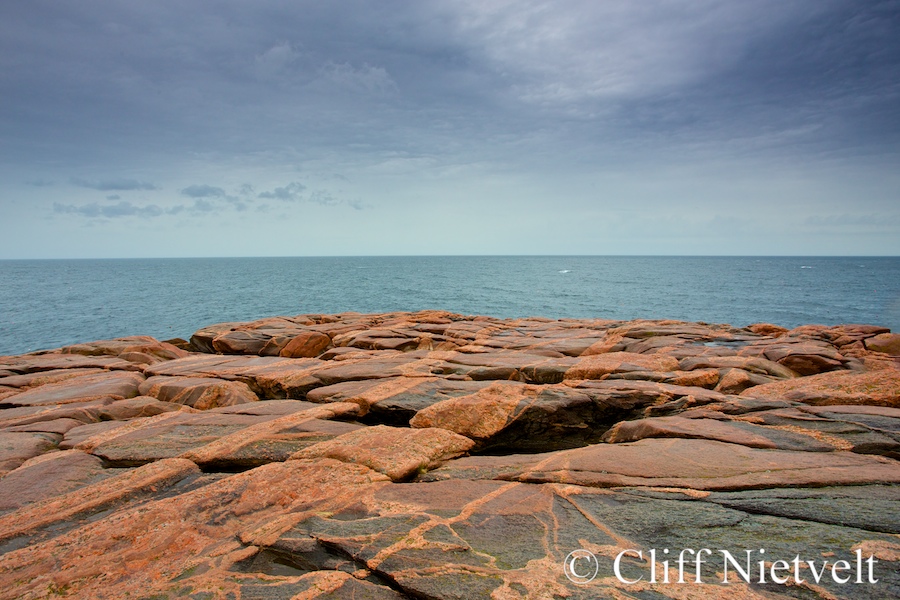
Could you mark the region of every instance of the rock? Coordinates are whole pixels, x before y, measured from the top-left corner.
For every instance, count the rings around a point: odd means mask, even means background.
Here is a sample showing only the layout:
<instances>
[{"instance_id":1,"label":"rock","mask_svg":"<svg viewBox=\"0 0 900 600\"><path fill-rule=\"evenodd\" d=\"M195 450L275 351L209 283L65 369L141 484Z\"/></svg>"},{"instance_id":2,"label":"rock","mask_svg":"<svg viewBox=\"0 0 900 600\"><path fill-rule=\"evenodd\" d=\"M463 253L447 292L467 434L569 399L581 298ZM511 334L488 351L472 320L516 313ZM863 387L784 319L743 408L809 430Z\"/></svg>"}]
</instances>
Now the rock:
<instances>
[{"instance_id":1,"label":"rock","mask_svg":"<svg viewBox=\"0 0 900 600\"><path fill-rule=\"evenodd\" d=\"M213 408L258 401L258 397L250 389L247 384L237 381L224 381L214 378L184 377L172 377L154 376L141 383L139 390L142 395L152 396L163 402L186 405L199 410L207 410Z\"/></svg>"},{"instance_id":2,"label":"rock","mask_svg":"<svg viewBox=\"0 0 900 600\"><path fill-rule=\"evenodd\" d=\"M699 490L726 490L900 483L900 471L893 460L844 452L806 452L758 449L716 441L692 439L646 439L628 444L601 444L543 455L534 455L534 464L504 478L531 483L551 482L596 487L640 486L681 487Z\"/></svg>"},{"instance_id":3,"label":"rock","mask_svg":"<svg viewBox=\"0 0 900 600\"><path fill-rule=\"evenodd\" d=\"M202 377L212 377L232 381L240 381L249 385L252 391L262 398L280 399L285 398L295 398L302 399L309 390L323 384L315 375L328 363L315 359L295 359L275 357L216 356L195 355L188 357L150 366L145 373L150 376L164 375L171 376Z\"/></svg>"},{"instance_id":4,"label":"rock","mask_svg":"<svg viewBox=\"0 0 900 600\"><path fill-rule=\"evenodd\" d=\"M17 468L29 459L54 449L61 439L63 435L45 433L7 432L0 431L0 476Z\"/></svg>"},{"instance_id":5,"label":"rock","mask_svg":"<svg viewBox=\"0 0 900 600\"><path fill-rule=\"evenodd\" d=\"M238 326L242 325L242 323L220 323L218 324L210 325L200 329L193 334L190 339L190 346L197 351L207 353L213 354L217 352L213 345L213 340L220 335L229 331Z\"/></svg>"},{"instance_id":6,"label":"rock","mask_svg":"<svg viewBox=\"0 0 900 600\"><path fill-rule=\"evenodd\" d=\"M191 460L207 470L245 468L285 460L307 447L326 443L337 436L348 435L360 429L359 425L330 422L326 419L357 413L358 409L356 405L345 403L336 403L325 406L316 406L252 425L221 437L216 440L183 453L181 457Z\"/></svg>"},{"instance_id":7,"label":"rock","mask_svg":"<svg viewBox=\"0 0 900 600\"><path fill-rule=\"evenodd\" d=\"M842 448L822 442L813 436L795 432L778 430L740 421L724 421L701 418L676 417L661 417L619 422L603 436L603 442L614 443L630 442L651 438L679 438L715 440L755 448L763 448L789 450L799 450L809 452L827 452Z\"/></svg>"},{"instance_id":8,"label":"rock","mask_svg":"<svg viewBox=\"0 0 900 600\"><path fill-rule=\"evenodd\" d=\"M198 331L189 346L136 337L77 344L63 350L0 358L0 579L0 597L290 597L543 598L900 597L900 526L894 516L900 485L900 361L876 348L888 330L866 325L737 328L703 323L474 317L431 311L415 313L299 315L212 326ZM856 561L855 550L875 556L878 584L839 585L828 579L796 585L721 583L721 556L702 565L703 585L650 583L650 549L725 548L739 556L765 547L764 566L793 558ZM598 578L583 587L570 582L562 568L567 556L578 547L592 551L598 562ZM619 565L634 585L613 578L614 558L631 548Z\"/></svg>"},{"instance_id":9,"label":"rock","mask_svg":"<svg viewBox=\"0 0 900 600\"><path fill-rule=\"evenodd\" d=\"M97 368L72 368L70 369L55 369L47 371L38 371L25 374L9 376L0 378L0 385L18 388L17 392L26 389L52 383L63 381L81 376L107 372L103 369Z\"/></svg>"},{"instance_id":10,"label":"rock","mask_svg":"<svg viewBox=\"0 0 900 600\"><path fill-rule=\"evenodd\" d=\"M213 349L217 352L225 354L241 354L258 355L267 344L272 337L270 334L258 331L254 331L236 330L227 332L215 337L212 342Z\"/></svg>"},{"instance_id":11,"label":"rock","mask_svg":"<svg viewBox=\"0 0 900 600\"><path fill-rule=\"evenodd\" d=\"M4 431L15 432L31 432L64 435L71 429L82 426L82 422L75 419L67 418L60 418L51 420L37 421L27 424L12 426L4 428Z\"/></svg>"},{"instance_id":12,"label":"rock","mask_svg":"<svg viewBox=\"0 0 900 600\"><path fill-rule=\"evenodd\" d=\"M101 481L62 495L43 500L0 517L0 541L20 536L85 513L97 511L113 503L138 494L158 491L158 489L169 486L190 475L198 472L196 465L189 461L180 459L171 459L157 462Z\"/></svg>"},{"instance_id":13,"label":"rock","mask_svg":"<svg viewBox=\"0 0 900 600\"><path fill-rule=\"evenodd\" d=\"M599 434L594 427L598 413L602 413L588 395L567 387L534 386L515 382L495 382L469 395L444 400L420 410L409 422L412 427L436 427L446 429L475 440L481 448L498 448L531 451L580 445Z\"/></svg>"},{"instance_id":14,"label":"rock","mask_svg":"<svg viewBox=\"0 0 900 600\"><path fill-rule=\"evenodd\" d=\"M787 333L788 329L777 325L766 323L758 323L747 326L746 329L759 335L774 337L779 337Z\"/></svg>"},{"instance_id":15,"label":"rock","mask_svg":"<svg viewBox=\"0 0 900 600\"><path fill-rule=\"evenodd\" d=\"M16 406L52 405L68 403L93 401L109 398L116 400L138 396L138 386L144 381L144 377L138 373L128 372L109 372L107 373L89 374L66 380L39 386L4 399L4 403Z\"/></svg>"},{"instance_id":16,"label":"rock","mask_svg":"<svg viewBox=\"0 0 900 600\"><path fill-rule=\"evenodd\" d=\"M388 476L394 481L405 480L418 473L426 471L452 458L456 458L471 449L474 443L469 439L446 430L437 428L417 429L396 428L385 426L373 426L356 430L328 441L321 442L296 453L290 458L301 459L331 458L345 462L364 465Z\"/></svg>"},{"instance_id":17,"label":"rock","mask_svg":"<svg viewBox=\"0 0 900 600\"><path fill-rule=\"evenodd\" d=\"M646 355L623 352L613 352L605 354L593 355L581 359L565 373L564 379L601 379L613 373L649 371L675 371L678 367L678 360L669 356Z\"/></svg>"},{"instance_id":18,"label":"rock","mask_svg":"<svg viewBox=\"0 0 900 600\"><path fill-rule=\"evenodd\" d=\"M760 356L784 366L801 375L812 375L844 368L846 360L832 345L824 342L793 340L786 338L778 338L783 341L776 343L763 343L749 346L741 350L740 354L746 356Z\"/></svg>"},{"instance_id":19,"label":"rock","mask_svg":"<svg viewBox=\"0 0 900 600\"><path fill-rule=\"evenodd\" d=\"M216 481L192 491L125 509L17 552L0 555L0 589L8 589L17 580L17 595L36 595L46 592L49 582L54 588L84 597L96 597L100 590L125 595L153 595L158 589L171 589L173 579L178 579L182 590L196 575L200 592L204 581L213 580L220 593L240 594L241 582L235 579L235 568L258 551L235 541L240 535L287 517L286 529L298 516L330 510L352 503L367 487L383 485L387 478L364 467L324 459L314 463L299 460L272 464ZM65 503L32 505L0 518L0 537L8 538L60 520L68 515L91 511L124 494L164 482L196 472L196 465L182 458L154 463L128 473L129 485L124 486L113 478L98 484L110 493L102 495L89 486L76 491Z\"/></svg>"},{"instance_id":20,"label":"rock","mask_svg":"<svg viewBox=\"0 0 900 600\"><path fill-rule=\"evenodd\" d=\"M100 356L104 355L117 356L129 360L123 355L130 354L142 354L160 360L169 360L186 356L188 352L169 343L159 341L149 336L132 336L130 337L118 338L111 340L105 340L67 346L60 349L63 354L79 354L87 356Z\"/></svg>"},{"instance_id":21,"label":"rock","mask_svg":"<svg viewBox=\"0 0 900 600\"><path fill-rule=\"evenodd\" d=\"M314 358L332 346L331 338L323 333L312 331L306 331L292 338L280 351L279 355L284 357L299 358Z\"/></svg>"},{"instance_id":22,"label":"rock","mask_svg":"<svg viewBox=\"0 0 900 600\"><path fill-rule=\"evenodd\" d=\"M145 417L149 417L166 412L184 410L191 410L182 405L171 402L161 401L149 396L138 396L113 402L98 409L97 416L102 420L126 420Z\"/></svg>"},{"instance_id":23,"label":"rock","mask_svg":"<svg viewBox=\"0 0 900 600\"><path fill-rule=\"evenodd\" d=\"M106 473L102 461L98 458L77 450L69 450L58 452L48 452L26 461L0 479L0 512L9 511L40 500L56 497L102 479Z\"/></svg>"},{"instance_id":24,"label":"rock","mask_svg":"<svg viewBox=\"0 0 900 600\"><path fill-rule=\"evenodd\" d=\"M839 405L854 404L884 406L900 408L900 371L890 370L881 370L863 373L847 372L834 372L765 384L743 391L740 395L760 398L781 399L815 405L824 405L835 404Z\"/></svg>"},{"instance_id":25,"label":"rock","mask_svg":"<svg viewBox=\"0 0 900 600\"><path fill-rule=\"evenodd\" d=\"M865 339L865 346L868 350L872 351L885 353L894 356L900 356L900 334L884 333Z\"/></svg>"},{"instance_id":26,"label":"rock","mask_svg":"<svg viewBox=\"0 0 900 600\"><path fill-rule=\"evenodd\" d=\"M16 374L27 374L36 372L75 368L132 371L140 371L141 367L125 360L109 356L84 356L76 354L48 353L42 354L0 358L0 371L8 371L9 375Z\"/></svg>"}]
</instances>

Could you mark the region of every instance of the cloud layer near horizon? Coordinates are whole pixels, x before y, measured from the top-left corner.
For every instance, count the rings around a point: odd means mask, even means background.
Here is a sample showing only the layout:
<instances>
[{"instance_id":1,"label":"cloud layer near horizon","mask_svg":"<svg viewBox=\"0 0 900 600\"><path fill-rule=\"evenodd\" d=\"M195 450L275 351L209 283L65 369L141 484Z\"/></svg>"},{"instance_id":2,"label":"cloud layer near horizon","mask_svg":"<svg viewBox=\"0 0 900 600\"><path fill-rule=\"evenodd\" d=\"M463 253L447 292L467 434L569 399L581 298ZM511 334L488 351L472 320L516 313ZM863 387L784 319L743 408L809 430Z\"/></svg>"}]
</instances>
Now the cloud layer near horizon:
<instances>
[{"instance_id":1,"label":"cloud layer near horizon","mask_svg":"<svg viewBox=\"0 0 900 600\"><path fill-rule=\"evenodd\" d=\"M680 254L900 254L900 41L900 2L892 1L806 0L595 2L314 2L122 3L92 0L71 4L38 1L0 5L0 118L4 223L0 257L223 255L617 253ZM98 244L98 235L120 243Z\"/></svg>"}]
</instances>

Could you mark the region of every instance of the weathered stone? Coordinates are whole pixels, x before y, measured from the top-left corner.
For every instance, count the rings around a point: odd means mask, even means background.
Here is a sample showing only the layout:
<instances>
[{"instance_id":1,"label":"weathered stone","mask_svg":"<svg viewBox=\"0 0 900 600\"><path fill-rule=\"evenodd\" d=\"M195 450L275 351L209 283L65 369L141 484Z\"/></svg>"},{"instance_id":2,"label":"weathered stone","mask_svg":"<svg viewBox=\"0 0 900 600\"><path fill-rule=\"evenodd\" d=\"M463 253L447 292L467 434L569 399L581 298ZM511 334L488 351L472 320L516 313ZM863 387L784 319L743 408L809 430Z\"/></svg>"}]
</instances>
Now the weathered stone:
<instances>
[{"instance_id":1,"label":"weathered stone","mask_svg":"<svg viewBox=\"0 0 900 600\"><path fill-rule=\"evenodd\" d=\"M116 590L116 594L153 595L159 588L170 589L173 577L188 583L193 574L212 579L222 595L240 593L241 584L232 577L234 566L259 551L235 541L240 534L287 517L286 529L307 511L328 511L352 503L364 489L384 484L387 477L360 466L323 459L314 463L299 460L272 464L210 483L193 491L115 512L100 520L29 547L0 557L0 589L9 589L16 580L16 595L38 595L47 591L48 583L82 597L96 596L99 590ZM35 504L0 518L0 537L19 535L45 523L59 522L65 515L94 510L99 505L139 486L143 489L154 480L165 481L196 472L193 463L179 458L147 465L128 474L134 480L127 488L112 478L98 484L112 491L104 496L87 487L73 492L78 498L57 505Z\"/></svg>"},{"instance_id":2,"label":"weathered stone","mask_svg":"<svg viewBox=\"0 0 900 600\"><path fill-rule=\"evenodd\" d=\"M70 450L58 452L49 452L30 459L0 479L0 512L15 509L30 503L58 496L103 478L106 472L100 459L77 450Z\"/></svg>"},{"instance_id":3,"label":"weathered stone","mask_svg":"<svg viewBox=\"0 0 900 600\"><path fill-rule=\"evenodd\" d=\"M0 431L0 476L18 467L29 459L54 449L61 439L62 435L46 433L8 432Z\"/></svg>"},{"instance_id":4,"label":"weathered stone","mask_svg":"<svg viewBox=\"0 0 900 600\"><path fill-rule=\"evenodd\" d=\"M439 428L415 429L374 426L354 431L328 441L321 442L296 453L290 458L301 459L331 458L345 462L364 465L386 475L395 481L402 481L420 472L426 471L449 459L457 457L471 449L474 444L470 439Z\"/></svg>"},{"instance_id":5,"label":"weathered stone","mask_svg":"<svg viewBox=\"0 0 900 600\"><path fill-rule=\"evenodd\" d=\"M198 472L197 466L190 461L179 459L171 459L162 461L112 477L59 496L49 498L0 517L0 541L19 536L78 515L99 510L124 498L140 493L155 492L162 487L166 487L190 475Z\"/></svg>"},{"instance_id":6,"label":"weathered stone","mask_svg":"<svg viewBox=\"0 0 900 600\"><path fill-rule=\"evenodd\" d=\"M330 337L320 332L314 331L306 331L292 338L280 351L279 356L295 358L314 358L332 346L332 342Z\"/></svg>"},{"instance_id":7,"label":"weathered stone","mask_svg":"<svg viewBox=\"0 0 900 600\"><path fill-rule=\"evenodd\" d=\"M74 378L29 389L3 400L5 403L17 406L40 405L52 405L77 402L85 402L99 400L105 398L120 399L133 397L138 395L138 386L144 381L144 377L136 372L112 372L84 375Z\"/></svg>"},{"instance_id":8,"label":"weathered stone","mask_svg":"<svg viewBox=\"0 0 900 600\"><path fill-rule=\"evenodd\" d=\"M422 409L409 421L412 427L437 427L449 430L475 440L481 448L498 448L534 451L576 446L599 434L595 426L597 415L602 413L588 395L564 386L537 386L511 382L494 382L490 385L469 395L447 399Z\"/></svg>"},{"instance_id":9,"label":"weathered stone","mask_svg":"<svg viewBox=\"0 0 900 600\"><path fill-rule=\"evenodd\" d=\"M213 408L258 401L258 397L250 389L247 384L237 381L225 381L214 378L184 377L172 377L154 376L141 383L139 390L142 395L152 396L164 402L186 405L199 410L207 410Z\"/></svg>"},{"instance_id":10,"label":"weathered stone","mask_svg":"<svg viewBox=\"0 0 900 600\"><path fill-rule=\"evenodd\" d=\"M60 352L67 354L79 354L87 356L100 356L104 355L117 356L127 360L126 354L143 354L161 360L169 360L189 355L186 351L166 342L161 342L149 336L132 336L108 340L104 340L81 344L72 345L61 348Z\"/></svg>"},{"instance_id":11,"label":"weathered stone","mask_svg":"<svg viewBox=\"0 0 900 600\"><path fill-rule=\"evenodd\" d=\"M605 354L593 355L581 359L565 373L564 379L601 379L610 374L615 373L643 371L675 371L678 367L678 360L672 357L655 355L644 355L625 352L613 352Z\"/></svg>"},{"instance_id":12,"label":"weathered stone","mask_svg":"<svg viewBox=\"0 0 900 600\"><path fill-rule=\"evenodd\" d=\"M150 366L145 370L148 376L160 375L196 377L213 377L230 381L241 381L249 385L252 391L262 398L303 398L308 390L323 384L320 380L313 376L328 363L315 359L296 359L276 357L218 356L196 355Z\"/></svg>"},{"instance_id":13,"label":"weathered stone","mask_svg":"<svg viewBox=\"0 0 900 600\"><path fill-rule=\"evenodd\" d=\"M836 404L840 405L853 404L873 405L900 408L900 371L890 370L882 370L865 373L846 372L835 372L776 382L750 388L741 393L742 396L788 400L816 405Z\"/></svg>"},{"instance_id":14,"label":"weathered stone","mask_svg":"<svg viewBox=\"0 0 900 600\"><path fill-rule=\"evenodd\" d=\"M611 443L631 442L649 438L686 438L714 440L756 448L763 448L789 450L800 450L810 452L825 452L843 449L823 442L812 436L800 433L763 427L749 423L734 421L727 422L713 419L673 417L658 417L618 423L603 436L603 441Z\"/></svg>"},{"instance_id":15,"label":"weathered stone","mask_svg":"<svg viewBox=\"0 0 900 600\"><path fill-rule=\"evenodd\" d=\"M806 452L758 449L715 441L690 439L647 439L627 444L604 444L534 456L534 463L520 472L505 477L512 480L533 483L552 482L597 487L638 486L681 487L702 490L724 490L900 483L900 471L893 460L844 452Z\"/></svg>"},{"instance_id":16,"label":"weathered stone","mask_svg":"<svg viewBox=\"0 0 900 600\"><path fill-rule=\"evenodd\" d=\"M216 337L212 341L212 347L217 352L225 354L241 354L258 355L272 337L271 335L260 331L253 331L237 330L224 333Z\"/></svg>"},{"instance_id":17,"label":"weathered stone","mask_svg":"<svg viewBox=\"0 0 900 600\"><path fill-rule=\"evenodd\" d=\"M900 356L900 334L884 333L869 338L865 340L865 346L868 350L885 353L894 356Z\"/></svg>"},{"instance_id":18,"label":"weathered stone","mask_svg":"<svg viewBox=\"0 0 900 600\"><path fill-rule=\"evenodd\" d=\"M137 397L116 401L101 407L97 411L98 418L102 420L125 420L153 416L166 412L184 410L190 411L190 408L175 403L162 401L149 396L137 396Z\"/></svg>"},{"instance_id":19,"label":"weathered stone","mask_svg":"<svg viewBox=\"0 0 900 600\"><path fill-rule=\"evenodd\" d=\"M230 331L243 323L222 323L210 325L202 328L194 333L190 339L190 346L200 352L213 354L217 352L213 346L213 340L220 335Z\"/></svg>"}]
</instances>

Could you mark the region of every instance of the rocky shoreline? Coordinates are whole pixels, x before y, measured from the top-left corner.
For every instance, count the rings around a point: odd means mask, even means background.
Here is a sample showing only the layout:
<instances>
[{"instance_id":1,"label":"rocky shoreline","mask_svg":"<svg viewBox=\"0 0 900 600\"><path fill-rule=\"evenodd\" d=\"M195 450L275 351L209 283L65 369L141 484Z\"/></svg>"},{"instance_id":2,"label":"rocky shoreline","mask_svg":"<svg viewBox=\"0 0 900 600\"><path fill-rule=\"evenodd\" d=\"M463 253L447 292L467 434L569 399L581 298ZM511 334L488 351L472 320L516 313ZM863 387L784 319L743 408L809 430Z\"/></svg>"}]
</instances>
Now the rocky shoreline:
<instances>
[{"instance_id":1,"label":"rocky shoreline","mask_svg":"<svg viewBox=\"0 0 900 600\"><path fill-rule=\"evenodd\" d=\"M653 321L500 319L428 311L420 313L305 315L206 326L186 341L134 337L86 343L28 355L0 357L0 598L486 598L897 598L900 590L900 335L871 325L780 327Z\"/></svg>"}]
</instances>

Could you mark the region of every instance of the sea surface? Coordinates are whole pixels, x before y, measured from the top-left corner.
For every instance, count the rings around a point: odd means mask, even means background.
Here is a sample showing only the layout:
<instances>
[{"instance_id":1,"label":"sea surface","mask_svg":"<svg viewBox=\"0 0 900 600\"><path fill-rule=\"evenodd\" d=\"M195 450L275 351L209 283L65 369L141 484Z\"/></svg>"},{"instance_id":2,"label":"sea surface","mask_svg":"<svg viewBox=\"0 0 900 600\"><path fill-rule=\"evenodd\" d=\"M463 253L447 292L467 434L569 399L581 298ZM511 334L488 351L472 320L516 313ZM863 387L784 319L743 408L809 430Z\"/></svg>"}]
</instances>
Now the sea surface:
<instances>
[{"instance_id":1,"label":"sea surface","mask_svg":"<svg viewBox=\"0 0 900 600\"><path fill-rule=\"evenodd\" d=\"M141 334L163 339L190 336L197 328L218 322L251 320L268 316L351 311L368 312L433 309L501 317L543 316L552 318L677 319L743 326L760 321L791 327L803 324L869 323L900 330L900 258L814 257L525 257L453 257L190 258L186 259L36 260L0 261L0 354L17 354L79 342Z\"/></svg>"}]
</instances>

